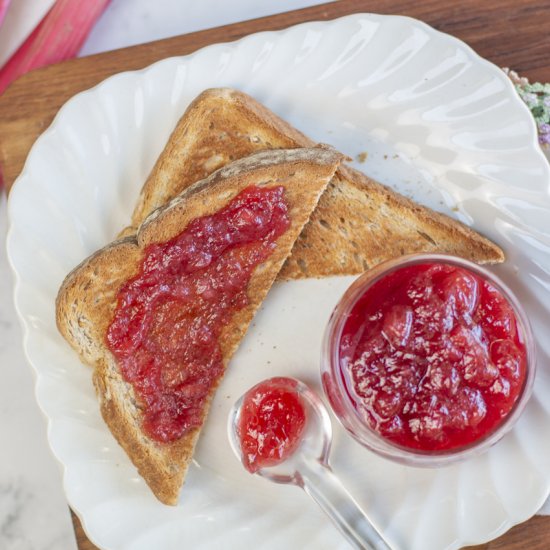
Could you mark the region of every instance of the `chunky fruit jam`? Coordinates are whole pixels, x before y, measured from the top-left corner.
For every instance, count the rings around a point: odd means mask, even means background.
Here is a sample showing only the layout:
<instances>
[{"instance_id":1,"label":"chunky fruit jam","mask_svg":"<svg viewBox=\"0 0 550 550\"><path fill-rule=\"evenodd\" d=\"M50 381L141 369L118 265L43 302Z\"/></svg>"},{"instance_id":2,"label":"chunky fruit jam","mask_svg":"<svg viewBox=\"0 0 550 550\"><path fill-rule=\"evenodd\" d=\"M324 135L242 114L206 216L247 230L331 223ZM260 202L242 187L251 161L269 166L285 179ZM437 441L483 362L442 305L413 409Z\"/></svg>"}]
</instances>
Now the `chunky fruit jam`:
<instances>
[{"instance_id":1,"label":"chunky fruit jam","mask_svg":"<svg viewBox=\"0 0 550 550\"><path fill-rule=\"evenodd\" d=\"M245 394L238 421L237 432L240 442L243 464L249 472L253 473L262 468L277 465L292 455L298 447L301 441L301 436L307 421L305 409L301 397L295 388L295 381L285 378L272 378L255 386Z\"/></svg>"},{"instance_id":2,"label":"chunky fruit jam","mask_svg":"<svg viewBox=\"0 0 550 550\"><path fill-rule=\"evenodd\" d=\"M368 288L354 305L344 325L339 347L340 366L347 390L357 410L368 425L382 436L403 447L431 451L455 449L470 444L492 432L510 412L523 389L527 366L527 351L512 306L497 289L481 277L463 268L447 264L433 263L408 266L391 272Z\"/></svg>"},{"instance_id":3,"label":"chunky fruit jam","mask_svg":"<svg viewBox=\"0 0 550 550\"><path fill-rule=\"evenodd\" d=\"M194 219L181 234L165 243L149 245L146 249L138 275L126 283L119 292L116 310L106 336L107 345L115 357L125 380L133 385L143 412L142 430L150 437L160 442L169 442L179 438L187 431L202 424L204 402L224 370L219 340L222 330L237 312L249 303L247 289L253 270L270 255L276 245L276 241L289 227L288 208L282 186L267 188L252 186L243 191L221 210L212 215Z\"/></svg>"}]
</instances>

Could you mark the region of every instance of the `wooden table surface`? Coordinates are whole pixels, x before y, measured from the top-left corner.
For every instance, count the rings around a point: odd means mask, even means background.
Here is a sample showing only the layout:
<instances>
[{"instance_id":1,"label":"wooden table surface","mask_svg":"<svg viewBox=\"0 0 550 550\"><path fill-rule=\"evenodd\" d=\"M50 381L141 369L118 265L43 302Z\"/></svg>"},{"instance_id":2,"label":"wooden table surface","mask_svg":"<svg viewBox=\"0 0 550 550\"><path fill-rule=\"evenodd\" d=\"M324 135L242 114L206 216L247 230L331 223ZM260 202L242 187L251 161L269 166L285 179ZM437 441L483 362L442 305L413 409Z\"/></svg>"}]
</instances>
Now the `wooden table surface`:
<instances>
[{"instance_id":1,"label":"wooden table surface","mask_svg":"<svg viewBox=\"0 0 550 550\"><path fill-rule=\"evenodd\" d=\"M462 39L484 57L498 65L510 67L533 81L550 81L550 0L463 0L444 2L440 0L341 0L341 1L235 24L69 61L31 72L12 84L0 99L0 165L4 181L8 189L21 170L27 154L35 139L50 123L60 106L73 95L96 84L108 76L124 70L140 69L162 58L190 53L211 43L232 41L254 32L281 29L304 21L327 20L351 13L364 12L406 15L420 19L438 29ZM537 516L513 529L495 541L474 548L477 550L550 550L550 517ZM90 550L96 548L86 537L77 518L73 515L79 550Z\"/></svg>"}]
</instances>

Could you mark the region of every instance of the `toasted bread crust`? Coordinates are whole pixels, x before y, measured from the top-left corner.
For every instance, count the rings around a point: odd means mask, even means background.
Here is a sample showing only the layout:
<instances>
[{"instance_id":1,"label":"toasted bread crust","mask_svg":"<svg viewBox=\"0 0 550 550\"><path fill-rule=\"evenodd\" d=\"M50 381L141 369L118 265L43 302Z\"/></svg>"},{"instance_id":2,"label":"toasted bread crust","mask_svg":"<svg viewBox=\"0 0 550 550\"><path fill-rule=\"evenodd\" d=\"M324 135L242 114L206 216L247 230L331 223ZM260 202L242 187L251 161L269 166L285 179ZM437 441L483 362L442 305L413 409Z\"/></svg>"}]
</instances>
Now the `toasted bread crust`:
<instances>
[{"instance_id":1,"label":"toasted bread crust","mask_svg":"<svg viewBox=\"0 0 550 550\"><path fill-rule=\"evenodd\" d=\"M341 166L321 200L310 221L296 243L291 256L279 274L280 279L358 274L384 260L416 252L451 253L479 263L498 263L504 261L504 254L499 247L459 222L414 203L352 168ZM313 146L313 142L247 94L231 89L222 88L205 90L192 102L178 123L143 188L132 218L133 227L138 226L146 215L178 194L186 187L227 163L259 150ZM124 236L136 230L131 227L124 230Z\"/></svg>"},{"instance_id":2,"label":"toasted bread crust","mask_svg":"<svg viewBox=\"0 0 550 550\"><path fill-rule=\"evenodd\" d=\"M359 274L381 262L407 254L418 253L445 253L460 256L480 264L504 262L504 254L498 246L466 226L395 193L356 170L347 166L340 166L339 170L323 194L316 209L295 243L293 250L279 274L279 279L295 279L309 277L313 273L318 277L337 275Z\"/></svg>"},{"instance_id":3,"label":"toasted bread crust","mask_svg":"<svg viewBox=\"0 0 550 550\"><path fill-rule=\"evenodd\" d=\"M103 339L116 307L116 297L123 283L137 274L137 263L141 257L135 236L131 236L113 242L94 253L69 273L64 280L56 298L56 320L57 326L62 335L79 354L84 363L93 366L104 357Z\"/></svg>"},{"instance_id":4,"label":"toasted bread crust","mask_svg":"<svg viewBox=\"0 0 550 550\"><path fill-rule=\"evenodd\" d=\"M188 186L205 178L218 169L233 161L261 150L301 147L314 147L314 143L262 105L245 94L226 88L205 90L191 103L171 134L170 138L142 189L132 217L132 227L137 228L152 211L166 203Z\"/></svg>"},{"instance_id":5,"label":"toasted bread crust","mask_svg":"<svg viewBox=\"0 0 550 550\"><path fill-rule=\"evenodd\" d=\"M343 155L330 148L314 148L262 152L236 162L189 188L165 206L157 210L141 225L136 236L114 242L92 255L68 275L61 287L56 302L56 320L60 331L85 362L94 366L94 381L104 419L111 431L159 500L167 504L176 504L201 429L191 430L174 443L161 444L148 438L140 429L142 414L132 386L124 380L112 355L106 345L105 336L114 314L118 293L122 285L138 272L146 245L156 242L164 242L181 233L192 220L219 211L247 186L284 186L291 227L277 240L273 253L254 270L247 289L249 304L234 314L230 323L221 330L220 343L224 367L226 367L297 238L341 160ZM215 386L209 394L203 413L204 420L215 391Z\"/></svg>"}]
</instances>

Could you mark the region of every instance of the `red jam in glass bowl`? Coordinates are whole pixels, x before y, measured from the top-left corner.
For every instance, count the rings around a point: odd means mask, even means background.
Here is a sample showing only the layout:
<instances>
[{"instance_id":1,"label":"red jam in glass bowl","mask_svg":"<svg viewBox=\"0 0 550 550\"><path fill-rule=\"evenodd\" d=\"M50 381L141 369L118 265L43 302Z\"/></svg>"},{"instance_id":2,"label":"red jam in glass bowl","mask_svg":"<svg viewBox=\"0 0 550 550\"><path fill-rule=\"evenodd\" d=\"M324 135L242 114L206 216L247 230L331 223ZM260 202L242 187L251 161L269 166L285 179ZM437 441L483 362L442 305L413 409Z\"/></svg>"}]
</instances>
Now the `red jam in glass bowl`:
<instances>
[{"instance_id":1,"label":"red jam in glass bowl","mask_svg":"<svg viewBox=\"0 0 550 550\"><path fill-rule=\"evenodd\" d=\"M243 465L249 472L254 473L262 468L276 465L288 459L299 447L307 420L306 410L299 392L293 385L293 380L288 378L276 377L257 384L244 395L237 425L237 434L240 446Z\"/></svg>"},{"instance_id":2,"label":"red jam in glass bowl","mask_svg":"<svg viewBox=\"0 0 550 550\"><path fill-rule=\"evenodd\" d=\"M533 379L532 340L525 316L511 292L495 277L476 265L454 257L433 255L405 257L377 267L359 278L346 293L331 318L325 339L323 367L323 383L334 410L351 433L369 448L406 463L411 456L424 457L411 461L429 464L430 456L437 456L437 462L491 445L509 429L527 400Z\"/></svg>"}]
</instances>

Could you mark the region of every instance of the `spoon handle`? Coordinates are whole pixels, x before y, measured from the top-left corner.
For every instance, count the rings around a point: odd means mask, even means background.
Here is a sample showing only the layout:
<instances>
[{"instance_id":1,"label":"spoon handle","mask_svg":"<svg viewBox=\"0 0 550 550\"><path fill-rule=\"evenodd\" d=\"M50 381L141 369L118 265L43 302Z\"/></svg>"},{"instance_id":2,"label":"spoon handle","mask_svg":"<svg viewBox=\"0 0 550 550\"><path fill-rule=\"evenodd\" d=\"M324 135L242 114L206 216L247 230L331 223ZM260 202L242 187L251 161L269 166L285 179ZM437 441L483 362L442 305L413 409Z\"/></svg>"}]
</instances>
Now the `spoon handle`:
<instances>
[{"instance_id":1,"label":"spoon handle","mask_svg":"<svg viewBox=\"0 0 550 550\"><path fill-rule=\"evenodd\" d=\"M391 550L391 548L363 511L341 483L330 467L315 460L303 462L300 469L298 483L316 502L355 548L370 550Z\"/></svg>"}]
</instances>

